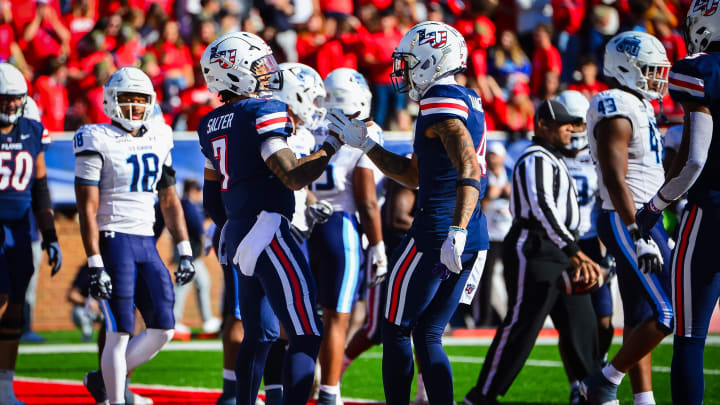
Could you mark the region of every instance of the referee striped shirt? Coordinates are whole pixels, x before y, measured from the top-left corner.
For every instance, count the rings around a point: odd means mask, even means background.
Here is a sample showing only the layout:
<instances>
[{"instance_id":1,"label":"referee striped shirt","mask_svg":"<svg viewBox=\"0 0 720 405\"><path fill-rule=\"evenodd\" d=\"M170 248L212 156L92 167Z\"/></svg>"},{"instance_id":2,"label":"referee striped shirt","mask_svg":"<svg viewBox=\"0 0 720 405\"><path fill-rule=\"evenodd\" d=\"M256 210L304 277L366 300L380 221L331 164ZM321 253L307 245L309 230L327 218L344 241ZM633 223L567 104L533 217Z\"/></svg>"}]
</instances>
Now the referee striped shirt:
<instances>
[{"instance_id":1,"label":"referee striped shirt","mask_svg":"<svg viewBox=\"0 0 720 405\"><path fill-rule=\"evenodd\" d=\"M577 195L573 180L562 157L556 148L543 139L535 137L532 145L528 147L517 161L514 168L512 178L512 189L510 207L515 223L529 228L542 227L550 239L569 256L575 255L579 249L575 235L580 223L579 207Z\"/></svg>"}]
</instances>

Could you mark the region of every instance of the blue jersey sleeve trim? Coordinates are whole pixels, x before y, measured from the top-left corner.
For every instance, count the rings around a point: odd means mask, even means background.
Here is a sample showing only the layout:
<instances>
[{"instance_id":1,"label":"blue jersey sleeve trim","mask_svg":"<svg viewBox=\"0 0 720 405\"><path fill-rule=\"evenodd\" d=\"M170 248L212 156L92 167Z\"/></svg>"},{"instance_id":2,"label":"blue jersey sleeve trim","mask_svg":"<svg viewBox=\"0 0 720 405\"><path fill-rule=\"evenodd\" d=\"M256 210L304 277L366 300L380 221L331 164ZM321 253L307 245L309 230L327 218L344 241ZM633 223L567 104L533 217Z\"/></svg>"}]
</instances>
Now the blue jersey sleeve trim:
<instances>
[{"instance_id":1,"label":"blue jersey sleeve trim","mask_svg":"<svg viewBox=\"0 0 720 405\"><path fill-rule=\"evenodd\" d=\"M79 177L75 177L75 185L82 185L99 186L99 181L94 180L84 179Z\"/></svg>"}]
</instances>

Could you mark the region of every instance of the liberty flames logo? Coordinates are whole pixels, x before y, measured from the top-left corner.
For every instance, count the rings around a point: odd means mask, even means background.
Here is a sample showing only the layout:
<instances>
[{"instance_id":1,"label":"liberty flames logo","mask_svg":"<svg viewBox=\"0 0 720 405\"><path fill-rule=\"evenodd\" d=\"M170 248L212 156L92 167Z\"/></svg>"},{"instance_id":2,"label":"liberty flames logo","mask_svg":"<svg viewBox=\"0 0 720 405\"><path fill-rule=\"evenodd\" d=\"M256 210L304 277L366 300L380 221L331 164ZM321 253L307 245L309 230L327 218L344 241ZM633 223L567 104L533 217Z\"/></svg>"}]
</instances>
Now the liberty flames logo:
<instances>
[{"instance_id":1,"label":"liberty flames logo","mask_svg":"<svg viewBox=\"0 0 720 405\"><path fill-rule=\"evenodd\" d=\"M236 58L236 49L223 50L218 52L216 47L211 48L210 63L219 63L220 67L224 69L227 69L234 65Z\"/></svg>"},{"instance_id":2,"label":"liberty flames logo","mask_svg":"<svg viewBox=\"0 0 720 405\"><path fill-rule=\"evenodd\" d=\"M447 42L447 31L437 31L429 33L426 33L425 30L420 30L418 33L418 40L419 45L428 44L434 48L440 48L444 46Z\"/></svg>"},{"instance_id":3,"label":"liberty flames logo","mask_svg":"<svg viewBox=\"0 0 720 405\"><path fill-rule=\"evenodd\" d=\"M465 293L469 295L472 295L476 287L474 284L470 283L468 283L465 287Z\"/></svg>"},{"instance_id":4,"label":"liberty flames logo","mask_svg":"<svg viewBox=\"0 0 720 405\"><path fill-rule=\"evenodd\" d=\"M714 15L717 11L720 4L720 0L697 0L693 8L693 12L703 11L703 16L709 16Z\"/></svg>"}]
</instances>

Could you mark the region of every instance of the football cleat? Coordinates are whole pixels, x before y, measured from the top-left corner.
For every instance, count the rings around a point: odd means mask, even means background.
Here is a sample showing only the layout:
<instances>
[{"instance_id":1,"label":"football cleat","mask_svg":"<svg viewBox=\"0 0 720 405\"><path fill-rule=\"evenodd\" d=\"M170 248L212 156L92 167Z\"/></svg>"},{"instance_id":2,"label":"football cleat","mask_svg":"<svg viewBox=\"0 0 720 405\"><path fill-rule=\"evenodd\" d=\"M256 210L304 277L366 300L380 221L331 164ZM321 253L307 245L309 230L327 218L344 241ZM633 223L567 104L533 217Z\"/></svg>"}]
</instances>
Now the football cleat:
<instances>
[{"instance_id":1,"label":"football cleat","mask_svg":"<svg viewBox=\"0 0 720 405\"><path fill-rule=\"evenodd\" d=\"M86 388L91 395L98 404L103 404L107 399L107 395L102 375L99 369L89 372L84 376L83 383Z\"/></svg>"},{"instance_id":2,"label":"football cleat","mask_svg":"<svg viewBox=\"0 0 720 405\"><path fill-rule=\"evenodd\" d=\"M604 377L601 372L583 380L580 385L580 392L582 396L590 405L619 405L619 401L617 399L617 393L618 385L613 384Z\"/></svg>"}]
</instances>

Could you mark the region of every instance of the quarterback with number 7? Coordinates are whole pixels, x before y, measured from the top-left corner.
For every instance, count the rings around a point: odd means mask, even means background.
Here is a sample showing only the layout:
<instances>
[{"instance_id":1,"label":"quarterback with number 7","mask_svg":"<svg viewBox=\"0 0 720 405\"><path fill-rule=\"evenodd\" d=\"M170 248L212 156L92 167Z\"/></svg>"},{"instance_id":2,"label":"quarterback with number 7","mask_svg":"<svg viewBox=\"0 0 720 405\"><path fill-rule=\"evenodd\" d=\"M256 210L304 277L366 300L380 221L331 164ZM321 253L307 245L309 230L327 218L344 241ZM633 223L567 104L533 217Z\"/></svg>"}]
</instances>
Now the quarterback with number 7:
<instances>
[{"instance_id":1,"label":"quarterback with number 7","mask_svg":"<svg viewBox=\"0 0 720 405\"><path fill-rule=\"evenodd\" d=\"M107 334L101 361L101 373L94 371L86 375L85 384L98 402L103 402L105 394L111 404L124 403L126 374L155 356L172 337L175 323L173 313L174 295L171 277L157 252L153 231L155 198L157 194L164 220L177 245L180 257L179 266L175 273L177 285L183 285L193 278L192 254L183 212L175 187L175 180L170 151L173 146L173 133L160 117L153 117L156 96L150 78L138 68L127 67L114 72L103 88L104 113L112 120L112 124L92 124L81 127L74 136L75 170L75 189L81 232L90 274L90 294L99 301L105 316ZM140 311L147 329L130 339L135 327L135 307Z\"/></svg>"},{"instance_id":2,"label":"quarterback with number 7","mask_svg":"<svg viewBox=\"0 0 720 405\"><path fill-rule=\"evenodd\" d=\"M454 75L465 70L467 55L465 40L454 28L440 22L425 22L415 26L405 34L393 53L394 67L391 78L397 92L406 92L420 104L420 114L416 123L412 156L408 158L389 152L372 140L364 123L356 119L349 119L340 112L331 110L328 115L330 131L339 134L347 145L362 149L384 174L411 188L418 188L418 210L408 234L395 251L390 261L383 331L383 379L387 405L408 404L413 371L413 360L410 340L411 332L430 403L453 404L452 370L441 344L442 332L460 301L469 303L474 295L489 244L486 220L479 203L487 184L485 177L485 118L480 99L475 92L457 84Z\"/></svg>"}]
</instances>

